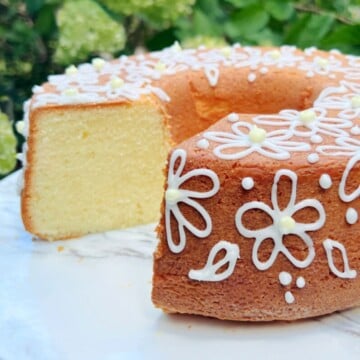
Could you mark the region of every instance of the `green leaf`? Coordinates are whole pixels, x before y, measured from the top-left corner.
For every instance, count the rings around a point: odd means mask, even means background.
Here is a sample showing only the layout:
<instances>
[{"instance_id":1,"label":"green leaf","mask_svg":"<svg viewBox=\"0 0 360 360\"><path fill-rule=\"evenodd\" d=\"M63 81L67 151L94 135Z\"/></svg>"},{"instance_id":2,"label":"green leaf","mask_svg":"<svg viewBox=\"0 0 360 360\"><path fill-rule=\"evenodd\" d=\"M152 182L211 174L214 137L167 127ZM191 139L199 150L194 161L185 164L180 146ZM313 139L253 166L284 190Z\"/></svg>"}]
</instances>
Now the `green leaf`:
<instances>
[{"instance_id":1,"label":"green leaf","mask_svg":"<svg viewBox=\"0 0 360 360\"><path fill-rule=\"evenodd\" d=\"M36 16L35 24L35 28L39 33L40 34L44 36L48 36L56 29L56 25L55 12L53 7L51 6L44 6L39 12L37 18Z\"/></svg>"},{"instance_id":2,"label":"green leaf","mask_svg":"<svg viewBox=\"0 0 360 360\"><path fill-rule=\"evenodd\" d=\"M11 124L5 114L0 112L0 175L4 175L13 170L16 164L16 139L14 134L12 130Z\"/></svg>"},{"instance_id":3,"label":"green leaf","mask_svg":"<svg viewBox=\"0 0 360 360\"><path fill-rule=\"evenodd\" d=\"M268 28L264 28L262 31L247 35L246 38L251 44L254 44L262 46L279 46L283 43L283 39L281 34L275 32Z\"/></svg>"},{"instance_id":4,"label":"green leaf","mask_svg":"<svg viewBox=\"0 0 360 360\"><path fill-rule=\"evenodd\" d=\"M349 26L347 25L339 25L335 30L322 40L321 45L322 48L330 50L330 49L335 48L347 53L360 54L360 25Z\"/></svg>"},{"instance_id":5,"label":"green leaf","mask_svg":"<svg viewBox=\"0 0 360 360\"><path fill-rule=\"evenodd\" d=\"M294 13L294 8L293 4L289 2L285 2L282 0L269 0L265 2L265 8L274 19L281 21L288 20Z\"/></svg>"},{"instance_id":6,"label":"green leaf","mask_svg":"<svg viewBox=\"0 0 360 360\"><path fill-rule=\"evenodd\" d=\"M195 34L211 36L217 36L222 34L222 28L215 22L204 13L202 11L196 10L195 9L193 16L193 29Z\"/></svg>"},{"instance_id":7,"label":"green leaf","mask_svg":"<svg viewBox=\"0 0 360 360\"><path fill-rule=\"evenodd\" d=\"M215 37L221 37L223 32L222 28L216 20L209 17L204 13L198 9L196 9L193 14L192 18L181 18L176 22L177 26L176 35L181 41L185 39L191 38L198 35L198 36Z\"/></svg>"},{"instance_id":8,"label":"green leaf","mask_svg":"<svg viewBox=\"0 0 360 360\"><path fill-rule=\"evenodd\" d=\"M199 9L210 17L214 19L219 18L223 18L225 15L223 7L220 3L220 0L198 0L197 2L197 6Z\"/></svg>"},{"instance_id":9,"label":"green leaf","mask_svg":"<svg viewBox=\"0 0 360 360\"><path fill-rule=\"evenodd\" d=\"M297 21L291 26L285 39L285 43L294 44L303 48L311 46L317 46L320 42L331 29L335 21L334 15L324 14L326 15L310 14L306 14L299 17Z\"/></svg>"},{"instance_id":10,"label":"green leaf","mask_svg":"<svg viewBox=\"0 0 360 360\"><path fill-rule=\"evenodd\" d=\"M265 27L269 20L269 16L262 6L258 5L253 5L237 11L233 13L228 23L225 24L225 32L228 36L234 40L236 40L244 36L257 32L261 30Z\"/></svg>"},{"instance_id":11,"label":"green leaf","mask_svg":"<svg viewBox=\"0 0 360 360\"><path fill-rule=\"evenodd\" d=\"M27 0L25 1L27 10L30 15L34 15L35 13L39 11L44 4L44 0Z\"/></svg>"},{"instance_id":12,"label":"green leaf","mask_svg":"<svg viewBox=\"0 0 360 360\"><path fill-rule=\"evenodd\" d=\"M258 4L259 1L257 0L224 0L227 2L233 5L238 8L241 8L246 7L251 5L255 5Z\"/></svg>"}]
</instances>

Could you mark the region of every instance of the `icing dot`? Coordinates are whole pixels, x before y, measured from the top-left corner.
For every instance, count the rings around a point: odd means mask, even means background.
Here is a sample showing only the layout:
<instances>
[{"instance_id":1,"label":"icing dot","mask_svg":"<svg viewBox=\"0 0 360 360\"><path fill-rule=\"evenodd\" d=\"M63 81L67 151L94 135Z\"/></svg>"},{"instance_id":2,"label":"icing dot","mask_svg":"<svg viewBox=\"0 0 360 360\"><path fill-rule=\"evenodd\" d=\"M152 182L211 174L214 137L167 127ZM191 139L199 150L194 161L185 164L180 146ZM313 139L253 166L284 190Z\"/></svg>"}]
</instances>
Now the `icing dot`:
<instances>
[{"instance_id":1,"label":"icing dot","mask_svg":"<svg viewBox=\"0 0 360 360\"><path fill-rule=\"evenodd\" d=\"M281 284L281 285L286 286L290 284L292 280L292 277L290 273L283 271L284 272L280 272L279 276L279 280Z\"/></svg>"},{"instance_id":2,"label":"icing dot","mask_svg":"<svg viewBox=\"0 0 360 360\"><path fill-rule=\"evenodd\" d=\"M352 127L351 131L350 129L351 134L356 135L360 135L360 128L359 126L355 126L353 127Z\"/></svg>"},{"instance_id":3,"label":"icing dot","mask_svg":"<svg viewBox=\"0 0 360 360\"><path fill-rule=\"evenodd\" d=\"M281 56L281 55L280 51L276 50L274 50L270 52L270 57L274 60L278 60Z\"/></svg>"},{"instance_id":4,"label":"icing dot","mask_svg":"<svg viewBox=\"0 0 360 360\"><path fill-rule=\"evenodd\" d=\"M155 70L162 72L163 71L166 69L166 65L162 62L160 61L156 64L155 65Z\"/></svg>"},{"instance_id":5,"label":"icing dot","mask_svg":"<svg viewBox=\"0 0 360 360\"><path fill-rule=\"evenodd\" d=\"M221 49L221 53L227 58L231 55L232 51L232 48L230 47L225 47Z\"/></svg>"},{"instance_id":6,"label":"icing dot","mask_svg":"<svg viewBox=\"0 0 360 360\"><path fill-rule=\"evenodd\" d=\"M248 81L250 82L254 82L256 79L256 74L252 73L251 72L248 76Z\"/></svg>"},{"instance_id":7,"label":"icing dot","mask_svg":"<svg viewBox=\"0 0 360 360\"><path fill-rule=\"evenodd\" d=\"M113 77L111 80L110 84L112 89L114 90L123 86L124 84L124 80L118 77Z\"/></svg>"},{"instance_id":8,"label":"icing dot","mask_svg":"<svg viewBox=\"0 0 360 360\"><path fill-rule=\"evenodd\" d=\"M230 122L236 122L240 120L240 119L239 115L235 113L232 113L227 116L227 120Z\"/></svg>"},{"instance_id":9,"label":"icing dot","mask_svg":"<svg viewBox=\"0 0 360 360\"><path fill-rule=\"evenodd\" d=\"M348 208L346 214L346 219L347 223L351 225L355 224L358 220L358 212L353 208Z\"/></svg>"},{"instance_id":10,"label":"icing dot","mask_svg":"<svg viewBox=\"0 0 360 360\"><path fill-rule=\"evenodd\" d=\"M280 219L279 223L279 227L282 233L284 234L288 234L292 231L293 231L296 225L296 223L294 219L290 216L284 216Z\"/></svg>"},{"instance_id":11,"label":"icing dot","mask_svg":"<svg viewBox=\"0 0 360 360\"><path fill-rule=\"evenodd\" d=\"M309 154L307 158L308 162L313 164L314 163L318 162L319 160L319 155L316 153L313 153Z\"/></svg>"},{"instance_id":12,"label":"icing dot","mask_svg":"<svg viewBox=\"0 0 360 360\"><path fill-rule=\"evenodd\" d=\"M70 66L66 68L65 73L67 75L72 75L77 73L78 71L79 70L75 67L77 66L71 65Z\"/></svg>"},{"instance_id":13,"label":"icing dot","mask_svg":"<svg viewBox=\"0 0 360 360\"><path fill-rule=\"evenodd\" d=\"M251 142L260 144L261 143L265 140L267 134L265 130L254 125L254 126L249 133L249 138Z\"/></svg>"},{"instance_id":14,"label":"icing dot","mask_svg":"<svg viewBox=\"0 0 360 360\"><path fill-rule=\"evenodd\" d=\"M328 78L329 77L331 79L335 79L336 77L336 75L334 74L329 74Z\"/></svg>"},{"instance_id":15,"label":"icing dot","mask_svg":"<svg viewBox=\"0 0 360 360\"><path fill-rule=\"evenodd\" d=\"M314 76L314 72L310 71L309 70L306 74L307 79L308 78L312 78Z\"/></svg>"},{"instance_id":16,"label":"icing dot","mask_svg":"<svg viewBox=\"0 0 360 360\"><path fill-rule=\"evenodd\" d=\"M72 97L70 96L75 96L79 94L78 90L75 88L69 88L65 89L62 93L62 95Z\"/></svg>"},{"instance_id":17,"label":"icing dot","mask_svg":"<svg viewBox=\"0 0 360 360\"><path fill-rule=\"evenodd\" d=\"M253 178L249 177L245 177L242 181L242 187L246 190L251 190L254 186L254 182Z\"/></svg>"},{"instance_id":18,"label":"icing dot","mask_svg":"<svg viewBox=\"0 0 360 360\"><path fill-rule=\"evenodd\" d=\"M324 189L329 189L332 185L332 181L331 177L327 174L322 174L319 180L320 187Z\"/></svg>"},{"instance_id":19,"label":"icing dot","mask_svg":"<svg viewBox=\"0 0 360 360\"><path fill-rule=\"evenodd\" d=\"M176 42L172 45L171 49L176 52L181 52L182 50L182 48L178 41L174 41Z\"/></svg>"},{"instance_id":20,"label":"icing dot","mask_svg":"<svg viewBox=\"0 0 360 360\"><path fill-rule=\"evenodd\" d=\"M260 69L260 73L264 75L264 74L268 73L268 68L267 67L263 67Z\"/></svg>"},{"instance_id":21,"label":"icing dot","mask_svg":"<svg viewBox=\"0 0 360 360\"><path fill-rule=\"evenodd\" d=\"M197 142L197 147L203 149L207 149L209 147L209 143L208 140L204 139L202 139Z\"/></svg>"},{"instance_id":22,"label":"icing dot","mask_svg":"<svg viewBox=\"0 0 360 360\"><path fill-rule=\"evenodd\" d=\"M16 121L15 127L18 133L23 134L24 136L25 123L26 122L22 120L17 122Z\"/></svg>"},{"instance_id":23,"label":"icing dot","mask_svg":"<svg viewBox=\"0 0 360 360\"><path fill-rule=\"evenodd\" d=\"M174 204L178 202L179 201L181 197L181 193L178 189L170 188L166 190L165 195L166 202L170 204Z\"/></svg>"},{"instance_id":24,"label":"icing dot","mask_svg":"<svg viewBox=\"0 0 360 360\"><path fill-rule=\"evenodd\" d=\"M359 108L360 106L360 95L357 95L353 97L352 96L351 103L352 108Z\"/></svg>"},{"instance_id":25,"label":"icing dot","mask_svg":"<svg viewBox=\"0 0 360 360\"><path fill-rule=\"evenodd\" d=\"M294 303L295 299L293 295L290 291L287 291L285 294L285 301L289 304L290 304Z\"/></svg>"},{"instance_id":26,"label":"icing dot","mask_svg":"<svg viewBox=\"0 0 360 360\"><path fill-rule=\"evenodd\" d=\"M320 135L314 134L316 135L312 135L310 139L311 142L314 143L320 143L324 140L323 139Z\"/></svg>"},{"instance_id":27,"label":"icing dot","mask_svg":"<svg viewBox=\"0 0 360 360\"><path fill-rule=\"evenodd\" d=\"M323 58L320 58L316 60L316 64L322 69L324 69L328 66L329 62L328 60Z\"/></svg>"},{"instance_id":28,"label":"icing dot","mask_svg":"<svg viewBox=\"0 0 360 360\"><path fill-rule=\"evenodd\" d=\"M314 110L309 109L307 110L301 111L299 115L300 120L306 125L308 125L316 119L316 114Z\"/></svg>"},{"instance_id":29,"label":"icing dot","mask_svg":"<svg viewBox=\"0 0 360 360\"><path fill-rule=\"evenodd\" d=\"M105 60L100 58L95 58L92 60L92 64L97 71L99 71L103 68L105 64Z\"/></svg>"},{"instance_id":30,"label":"icing dot","mask_svg":"<svg viewBox=\"0 0 360 360\"><path fill-rule=\"evenodd\" d=\"M305 280L304 278L300 276L300 277L297 278L296 282L296 286L299 288L304 288L306 284Z\"/></svg>"}]
</instances>

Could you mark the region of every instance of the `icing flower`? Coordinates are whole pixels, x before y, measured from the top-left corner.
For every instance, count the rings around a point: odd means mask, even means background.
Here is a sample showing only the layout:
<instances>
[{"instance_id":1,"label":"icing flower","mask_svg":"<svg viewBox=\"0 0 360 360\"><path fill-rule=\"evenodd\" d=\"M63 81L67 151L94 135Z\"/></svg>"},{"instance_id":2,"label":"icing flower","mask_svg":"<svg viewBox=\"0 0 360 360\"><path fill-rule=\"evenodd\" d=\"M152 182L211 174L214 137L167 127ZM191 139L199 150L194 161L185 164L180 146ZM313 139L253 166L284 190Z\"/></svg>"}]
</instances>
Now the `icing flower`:
<instances>
[{"instance_id":1,"label":"icing flower","mask_svg":"<svg viewBox=\"0 0 360 360\"><path fill-rule=\"evenodd\" d=\"M308 71L321 75L328 75L335 72L341 72L342 70L342 65L341 61L332 56L328 57L324 57L316 56L315 57L312 61L304 61L299 64L299 69L306 71Z\"/></svg>"},{"instance_id":2,"label":"icing flower","mask_svg":"<svg viewBox=\"0 0 360 360\"><path fill-rule=\"evenodd\" d=\"M279 68L295 66L299 62L305 58L302 56L296 55L296 47L292 46L283 46L278 49L266 51L263 56L262 64L267 65L275 65Z\"/></svg>"},{"instance_id":3,"label":"icing flower","mask_svg":"<svg viewBox=\"0 0 360 360\"><path fill-rule=\"evenodd\" d=\"M342 119L348 120L352 120L360 117L360 88L359 84L353 83L346 81L341 81L341 87L331 87L324 89L320 95L315 102L315 106L331 109L340 110L337 116Z\"/></svg>"},{"instance_id":4,"label":"icing flower","mask_svg":"<svg viewBox=\"0 0 360 360\"><path fill-rule=\"evenodd\" d=\"M255 241L252 252L252 258L255 266L260 270L267 270L273 265L279 253L281 253L295 266L301 268L309 266L315 257L315 252L312 239L307 232L318 230L324 225L326 216L325 211L322 205L318 200L312 199L305 199L296 204L297 182L297 175L291 170L278 170L275 176L271 194L272 208L263 202L253 201L245 204L238 209L235 220L237 228L240 234L248 238L255 238ZM245 213L250 210L260 210L273 219L273 224L265 228L256 230L250 230L244 226L242 219ZM308 250L308 254L305 259L300 260L293 255L286 247L283 242L284 238L290 234L295 235L300 238ZM280 209L278 201L278 182L282 176L287 177L291 182L291 190L289 202L284 209ZM312 208L318 213L319 217L315 222L309 223L299 223L294 220L294 215L299 211L306 208ZM263 242L269 238L273 240L274 246L270 256L266 261L259 260L259 250Z\"/></svg>"},{"instance_id":5,"label":"icing flower","mask_svg":"<svg viewBox=\"0 0 360 360\"><path fill-rule=\"evenodd\" d=\"M352 127L352 122L348 120L336 118L330 118L326 117L326 110L323 108L312 108L303 111L291 110L282 110L276 115L259 115L254 118L254 122L260 125L282 126L290 126L291 129L294 135L301 137L313 137L316 135L321 134L334 137L345 136L349 134L344 129Z\"/></svg>"},{"instance_id":6,"label":"icing flower","mask_svg":"<svg viewBox=\"0 0 360 360\"><path fill-rule=\"evenodd\" d=\"M176 149L173 153L170 159L168 174L168 186L165 195L165 219L166 233L168 245L171 251L175 253L180 253L184 248L186 244L186 237L185 228L197 237L204 238L210 235L212 228L212 222L209 214L201 204L193 199L205 199L213 196L219 191L220 183L217 175L211 170L203 168L192 170L182 175L186 162L186 151L182 149ZM213 185L210 190L202 192L191 190L181 189L181 186L190 179L198 176L203 176L209 178ZM201 216L205 224L205 229L200 229L193 225L181 212L178 204L183 203L192 208ZM171 217L173 216L177 222L179 237L179 241L175 243L171 229ZM179 163L176 169L175 165Z\"/></svg>"},{"instance_id":7,"label":"icing flower","mask_svg":"<svg viewBox=\"0 0 360 360\"><path fill-rule=\"evenodd\" d=\"M333 156L349 156L351 157L347 164L342 177L339 187L339 195L341 199L345 202L349 202L356 199L356 198L360 197L360 185L352 192L349 195L346 191L348 179L350 174L352 170L360 160L360 140L355 138L347 137L342 137L335 140L336 145L326 145L317 147L317 151L322 154Z\"/></svg>"},{"instance_id":8,"label":"icing flower","mask_svg":"<svg viewBox=\"0 0 360 360\"><path fill-rule=\"evenodd\" d=\"M322 145L317 147L317 151L321 154L331 156L354 156L360 153L360 140L355 138L349 137L340 137L335 140L336 145Z\"/></svg>"},{"instance_id":9,"label":"icing flower","mask_svg":"<svg viewBox=\"0 0 360 360\"><path fill-rule=\"evenodd\" d=\"M207 139L222 144L215 147L213 151L216 156L222 159L229 160L233 160L240 159L254 152L256 152L264 156L278 160L284 160L290 158L290 152L301 151L306 151L310 149L309 143L290 141L291 133L288 129L283 129L267 132L263 129L259 128L255 125L240 121L235 123L231 127L232 133L228 132L212 131L205 132L203 136Z\"/></svg>"}]
</instances>

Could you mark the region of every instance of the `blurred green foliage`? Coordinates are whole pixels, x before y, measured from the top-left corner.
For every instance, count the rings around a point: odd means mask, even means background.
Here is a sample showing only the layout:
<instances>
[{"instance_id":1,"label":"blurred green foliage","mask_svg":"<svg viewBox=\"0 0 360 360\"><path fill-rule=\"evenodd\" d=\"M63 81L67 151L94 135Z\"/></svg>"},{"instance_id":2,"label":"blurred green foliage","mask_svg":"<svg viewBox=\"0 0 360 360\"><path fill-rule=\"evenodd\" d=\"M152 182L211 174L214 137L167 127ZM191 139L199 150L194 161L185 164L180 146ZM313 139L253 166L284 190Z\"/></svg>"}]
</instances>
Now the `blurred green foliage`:
<instances>
[{"instance_id":1,"label":"blurred green foliage","mask_svg":"<svg viewBox=\"0 0 360 360\"><path fill-rule=\"evenodd\" d=\"M0 112L0 176L3 176L9 172L15 167L16 161L16 152L15 148L16 144L16 140L12 129L11 124L8 120L7 116L4 113Z\"/></svg>"},{"instance_id":2,"label":"blurred green foliage","mask_svg":"<svg viewBox=\"0 0 360 360\"><path fill-rule=\"evenodd\" d=\"M335 48L347 53L360 54L360 0L160 0L0 0L0 108L9 116L12 121L22 119L22 102L31 95L31 86L45 82L48 74L60 72L68 65L86 61L95 56L102 56L108 58L122 54L131 54L138 48L156 50L171 45L176 39L186 46L197 46L201 43L211 46L237 42L250 45L271 45L292 44L301 48L315 46L325 50ZM23 140L18 136L19 144Z\"/></svg>"}]
</instances>

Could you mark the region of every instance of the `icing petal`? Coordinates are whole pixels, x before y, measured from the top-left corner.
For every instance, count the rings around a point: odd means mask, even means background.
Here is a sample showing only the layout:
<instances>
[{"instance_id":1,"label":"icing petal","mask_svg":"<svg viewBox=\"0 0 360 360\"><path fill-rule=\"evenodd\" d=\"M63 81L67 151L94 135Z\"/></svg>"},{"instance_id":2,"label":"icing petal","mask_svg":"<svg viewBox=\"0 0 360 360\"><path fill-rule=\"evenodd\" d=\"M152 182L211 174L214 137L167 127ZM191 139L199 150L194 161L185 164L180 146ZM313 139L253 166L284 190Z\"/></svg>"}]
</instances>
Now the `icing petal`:
<instances>
[{"instance_id":1,"label":"icing petal","mask_svg":"<svg viewBox=\"0 0 360 360\"><path fill-rule=\"evenodd\" d=\"M208 257L206 264L203 269L197 270L190 270L188 275L190 279L201 281L212 281L212 282L224 280L231 276L235 268L236 262L239 257L240 259L240 250L238 245L222 240L217 243L211 250ZM225 256L220 260L214 263L215 257L225 249ZM218 270L228 263L228 267L220 273L218 273Z\"/></svg>"},{"instance_id":2,"label":"icing petal","mask_svg":"<svg viewBox=\"0 0 360 360\"><path fill-rule=\"evenodd\" d=\"M341 278L346 279L352 279L356 277L358 273L354 270L350 269L350 268L346 251L344 245L337 241L329 239L326 239L323 243L326 253L330 270L332 271L332 273ZM344 266L344 270L342 271L341 271L335 266L333 256L333 250L334 248L339 250L341 252Z\"/></svg>"}]
</instances>

